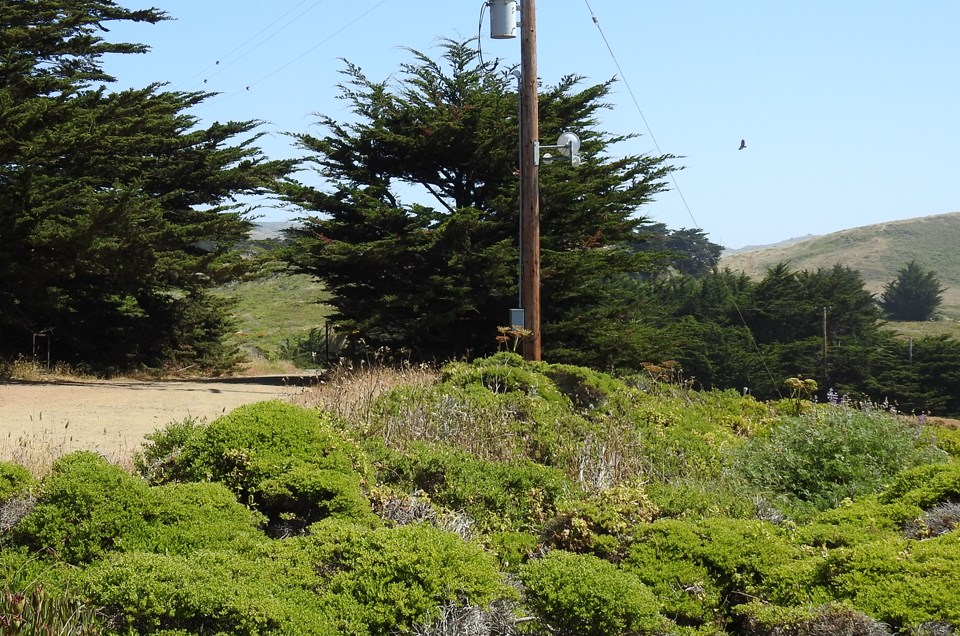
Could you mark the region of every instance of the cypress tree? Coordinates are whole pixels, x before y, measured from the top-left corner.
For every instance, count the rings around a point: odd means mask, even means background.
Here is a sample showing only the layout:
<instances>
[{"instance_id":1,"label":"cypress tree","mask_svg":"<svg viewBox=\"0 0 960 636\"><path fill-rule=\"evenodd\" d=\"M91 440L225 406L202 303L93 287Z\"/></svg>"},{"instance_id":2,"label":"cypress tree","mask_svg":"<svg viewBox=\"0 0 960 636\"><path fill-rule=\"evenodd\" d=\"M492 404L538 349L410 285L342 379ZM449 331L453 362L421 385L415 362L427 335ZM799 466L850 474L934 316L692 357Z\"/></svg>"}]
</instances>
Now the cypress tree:
<instances>
[{"instance_id":1,"label":"cypress tree","mask_svg":"<svg viewBox=\"0 0 960 636\"><path fill-rule=\"evenodd\" d=\"M370 347L408 348L420 358L483 353L494 349L498 326L507 324L508 309L517 306L518 234L518 103L513 74L494 63L481 63L473 43L445 40L438 60L416 50L391 81L376 82L348 62L340 92L354 114L349 124L321 114L322 136L297 135L331 188L329 192L302 185L291 186L286 194L312 215L295 235L299 245L289 256L296 267L326 282L341 330ZM655 257L627 249L646 220L636 212L663 188L671 156L609 156L610 147L628 138L600 131L597 118L612 82L581 88L582 77L570 76L540 91L540 126L543 139L555 139L562 130L575 130L582 139L583 164L577 169L559 162L541 168L541 243L545 355L583 347L585 331L611 328L608 324L584 321L586 311L635 290L621 284L623 274L649 269Z\"/></svg>"},{"instance_id":2,"label":"cypress tree","mask_svg":"<svg viewBox=\"0 0 960 636\"><path fill-rule=\"evenodd\" d=\"M29 353L32 332L50 333L55 358L102 368L193 364L203 368L229 365L233 354L220 343L229 325L224 305L207 294L209 287L233 278L243 266L233 248L250 230L244 207L234 202L237 195L263 193L292 168L291 162L267 161L255 146L257 121L217 123L204 128L186 111L206 99L210 94L165 91L160 84L112 93L106 88L112 79L102 68L103 55L146 53L144 45L106 41L107 24L116 21L160 22L168 17L155 9L128 10L109 0L10 0L0 4L0 245L0 355Z\"/></svg>"}]
</instances>

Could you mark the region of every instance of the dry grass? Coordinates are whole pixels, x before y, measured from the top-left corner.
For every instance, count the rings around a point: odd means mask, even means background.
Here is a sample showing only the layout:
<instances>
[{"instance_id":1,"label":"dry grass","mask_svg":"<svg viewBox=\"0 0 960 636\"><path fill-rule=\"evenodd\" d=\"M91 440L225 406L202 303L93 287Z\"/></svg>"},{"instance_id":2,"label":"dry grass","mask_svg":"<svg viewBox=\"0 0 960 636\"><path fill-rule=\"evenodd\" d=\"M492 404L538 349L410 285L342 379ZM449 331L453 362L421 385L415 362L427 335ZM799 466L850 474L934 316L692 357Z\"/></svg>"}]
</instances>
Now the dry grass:
<instances>
[{"instance_id":1,"label":"dry grass","mask_svg":"<svg viewBox=\"0 0 960 636\"><path fill-rule=\"evenodd\" d=\"M39 433L21 435L15 438L11 434L0 440L0 461L20 465L32 473L35 477L40 478L48 474L54 461L73 450L73 440L67 429L58 434L46 429ZM107 440L108 433L104 431L104 447L114 448L108 453L101 453L108 461L129 471L133 472L133 456L138 449L122 445L118 449L114 440Z\"/></svg>"},{"instance_id":2,"label":"dry grass","mask_svg":"<svg viewBox=\"0 0 960 636\"><path fill-rule=\"evenodd\" d=\"M440 376L437 370L427 365L403 364L396 366L362 363L356 364L348 363L336 366L326 373L321 381L295 398L294 402L304 407L319 407L348 421L360 424L369 422L372 408L377 398L383 394L399 387L426 387L435 384Z\"/></svg>"},{"instance_id":3,"label":"dry grass","mask_svg":"<svg viewBox=\"0 0 960 636\"><path fill-rule=\"evenodd\" d=\"M10 361L0 360L0 379L6 379L30 382L50 382L94 379L94 377L66 364L58 363L49 368L37 361L22 356Z\"/></svg>"}]
</instances>

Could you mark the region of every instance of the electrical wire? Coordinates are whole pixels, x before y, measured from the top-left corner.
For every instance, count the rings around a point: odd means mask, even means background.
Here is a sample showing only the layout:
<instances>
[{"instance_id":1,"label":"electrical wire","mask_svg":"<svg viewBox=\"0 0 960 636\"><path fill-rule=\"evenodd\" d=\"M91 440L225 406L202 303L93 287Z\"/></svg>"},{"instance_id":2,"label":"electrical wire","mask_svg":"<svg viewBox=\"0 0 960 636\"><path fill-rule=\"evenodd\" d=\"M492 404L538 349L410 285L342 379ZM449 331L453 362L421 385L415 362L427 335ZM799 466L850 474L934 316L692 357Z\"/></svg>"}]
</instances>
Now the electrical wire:
<instances>
[{"instance_id":1,"label":"electrical wire","mask_svg":"<svg viewBox=\"0 0 960 636\"><path fill-rule=\"evenodd\" d=\"M489 4L488 0L484 0L482 3L479 16L477 36L477 45L478 59L482 69L484 65L482 49L482 33L484 14Z\"/></svg>"},{"instance_id":2,"label":"electrical wire","mask_svg":"<svg viewBox=\"0 0 960 636\"><path fill-rule=\"evenodd\" d=\"M373 12L390 0L381 0L352 20L327 36L313 46L262 77L248 84L243 88L202 103L196 107L199 109L217 104L249 91L254 87L269 79L308 55Z\"/></svg>"},{"instance_id":3,"label":"electrical wire","mask_svg":"<svg viewBox=\"0 0 960 636\"><path fill-rule=\"evenodd\" d=\"M255 46L244 53L236 59L226 64L222 64L238 51L242 49L266 32L301 6L305 4L310 0L302 0L277 18L228 52L224 55L219 57L212 63L192 76L177 85L189 85L202 77L204 83L245 57L284 30L322 2L324 0L316 0L313 4ZM211 74L206 74L211 70L216 70Z\"/></svg>"},{"instance_id":4,"label":"electrical wire","mask_svg":"<svg viewBox=\"0 0 960 636\"><path fill-rule=\"evenodd\" d=\"M659 155L664 155L641 108L638 100L596 15L588 0L584 0L593 22L596 26L624 85L628 92L651 140ZM763 355L734 295L727 285L724 279L720 276L720 282L729 296L740 320L749 333L751 342L769 379L780 397L783 397L778 385L765 361ZM696 228L700 227L672 171L671 170L669 177L688 215Z\"/></svg>"}]
</instances>

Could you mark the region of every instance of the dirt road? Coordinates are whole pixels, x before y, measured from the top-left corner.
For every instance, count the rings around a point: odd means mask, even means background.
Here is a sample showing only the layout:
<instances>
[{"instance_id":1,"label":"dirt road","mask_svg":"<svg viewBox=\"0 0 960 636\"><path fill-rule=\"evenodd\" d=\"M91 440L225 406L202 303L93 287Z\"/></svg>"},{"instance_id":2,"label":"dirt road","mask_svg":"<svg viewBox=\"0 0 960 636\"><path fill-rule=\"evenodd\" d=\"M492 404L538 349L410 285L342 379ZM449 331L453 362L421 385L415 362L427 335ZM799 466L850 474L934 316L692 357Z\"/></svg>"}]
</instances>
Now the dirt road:
<instances>
[{"instance_id":1,"label":"dirt road","mask_svg":"<svg viewBox=\"0 0 960 636\"><path fill-rule=\"evenodd\" d=\"M211 420L243 404L274 399L289 400L303 391L303 379L292 379L276 376L191 382L177 381L152 382L116 381L38 383L13 382L0 384L0 460L40 466L65 453L80 449L94 450L114 461L125 463L139 447L145 435L171 422L190 417Z\"/></svg>"}]
</instances>

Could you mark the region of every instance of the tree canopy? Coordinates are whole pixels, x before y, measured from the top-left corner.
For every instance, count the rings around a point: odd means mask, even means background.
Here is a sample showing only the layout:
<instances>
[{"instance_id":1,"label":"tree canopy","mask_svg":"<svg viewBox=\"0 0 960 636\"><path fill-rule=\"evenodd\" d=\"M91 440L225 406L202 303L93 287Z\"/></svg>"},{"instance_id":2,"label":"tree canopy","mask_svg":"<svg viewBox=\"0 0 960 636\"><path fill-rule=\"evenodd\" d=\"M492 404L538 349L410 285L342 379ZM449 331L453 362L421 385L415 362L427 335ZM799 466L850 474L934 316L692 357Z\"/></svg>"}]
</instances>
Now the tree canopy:
<instances>
[{"instance_id":1,"label":"tree canopy","mask_svg":"<svg viewBox=\"0 0 960 636\"><path fill-rule=\"evenodd\" d=\"M889 319L896 321L918 321L929 320L940 305L944 289L934 271L925 270L914 259L899 269L896 278L885 285L880 301L880 305Z\"/></svg>"},{"instance_id":2,"label":"tree canopy","mask_svg":"<svg viewBox=\"0 0 960 636\"><path fill-rule=\"evenodd\" d=\"M128 10L109 0L13 0L0 4L0 245L0 354L16 355L30 352L31 334L44 333L52 340L55 358L109 369L137 365L194 364L205 366L229 364L230 352L220 342L228 324L222 303L211 298L205 290L236 275L242 264L232 249L251 227L237 195L263 193L292 168L292 161L268 161L255 145L257 121L229 122L202 127L187 111L209 97L207 93L166 91L158 84L111 93L106 87L113 79L102 70L103 55L146 52L144 45L108 42L106 24L116 21L159 22L168 16L154 9Z\"/></svg>"},{"instance_id":3,"label":"tree canopy","mask_svg":"<svg viewBox=\"0 0 960 636\"><path fill-rule=\"evenodd\" d=\"M372 81L357 67L347 62L339 96L349 104L353 117L349 122L320 114L324 136L296 135L329 185L329 191L294 183L286 193L312 215L296 234L297 246L289 258L295 266L324 280L330 290L340 328L370 346L408 348L423 358L487 352L495 346L496 327L507 323L508 309L517 306L518 218L518 103L511 72L495 63L481 63L472 42L443 40L439 60L415 50L390 81ZM540 91L540 126L544 139L574 129L582 138L583 165L579 169L555 164L541 170L541 234L545 351L574 345L585 330L604 328L583 320L583 313L601 298L622 293L621 274L649 269L658 257L627 249L646 220L636 212L663 188L671 156L610 156L610 148L627 137L600 131L597 118L612 82L581 88L582 78L571 75Z\"/></svg>"}]
</instances>

